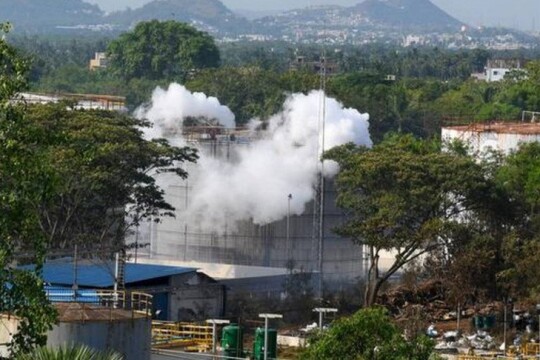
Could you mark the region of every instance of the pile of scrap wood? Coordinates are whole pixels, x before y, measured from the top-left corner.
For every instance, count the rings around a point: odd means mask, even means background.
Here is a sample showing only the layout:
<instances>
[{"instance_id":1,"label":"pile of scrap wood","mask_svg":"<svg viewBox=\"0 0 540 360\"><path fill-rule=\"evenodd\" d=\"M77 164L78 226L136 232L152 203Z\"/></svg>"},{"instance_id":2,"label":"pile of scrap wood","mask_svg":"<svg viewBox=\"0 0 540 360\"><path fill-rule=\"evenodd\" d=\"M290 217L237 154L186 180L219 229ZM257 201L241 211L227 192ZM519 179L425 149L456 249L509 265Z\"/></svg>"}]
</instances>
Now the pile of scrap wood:
<instances>
[{"instance_id":1,"label":"pile of scrap wood","mask_svg":"<svg viewBox=\"0 0 540 360\"><path fill-rule=\"evenodd\" d=\"M402 285L392 288L381 295L378 300L378 303L386 307L393 316L397 318L410 315L411 312L419 311L432 313L441 316L453 310L445 301L446 289L440 281L427 281L413 288Z\"/></svg>"},{"instance_id":2,"label":"pile of scrap wood","mask_svg":"<svg viewBox=\"0 0 540 360\"><path fill-rule=\"evenodd\" d=\"M457 316L457 305L453 302L448 301L447 290L441 281L431 280L422 283L414 287L410 287L402 285L392 288L381 295L378 299L379 304L385 306L394 317L398 320L402 318L408 318L417 314L421 314L426 321L433 322L456 320ZM470 305L461 306L461 312L462 318L468 318L474 315L486 315L499 313L502 309L502 304L496 302L483 305Z\"/></svg>"}]
</instances>

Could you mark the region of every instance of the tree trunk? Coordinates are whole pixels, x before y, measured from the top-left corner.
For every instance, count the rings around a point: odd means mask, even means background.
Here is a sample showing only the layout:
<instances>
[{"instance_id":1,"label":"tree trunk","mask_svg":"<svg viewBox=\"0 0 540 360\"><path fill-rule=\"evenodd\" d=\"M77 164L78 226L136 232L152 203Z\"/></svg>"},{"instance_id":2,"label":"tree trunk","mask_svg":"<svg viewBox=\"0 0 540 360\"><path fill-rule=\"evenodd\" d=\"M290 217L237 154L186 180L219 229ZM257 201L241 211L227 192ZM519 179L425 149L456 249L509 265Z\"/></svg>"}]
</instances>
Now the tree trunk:
<instances>
[{"instance_id":1,"label":"tree trunk","mask_svg":"<svg viewBox=\"0 0 540 360\"><path fill-rule=\"evenodd\" d=\"M376 303L377 297L381 287L384 280L380 279L375 280L373 283L369 294L369 298L367 300L366 307L370 307L374 305Z\"/></svg>"},{"instance_id":2,"label":"tree trunk","mask_svg":"<svg viewBox=\"0 0 540 360\"><path fill-rule=\"evenodd\" d=\"M375 301L378 292L380 288L379 279L378 263L379 259L378 251L371 247L370 252L370 258L371 262L367 276L367 281L364 296L364 306L369 307L373 305Z\"/></svg>"}]
</instances>

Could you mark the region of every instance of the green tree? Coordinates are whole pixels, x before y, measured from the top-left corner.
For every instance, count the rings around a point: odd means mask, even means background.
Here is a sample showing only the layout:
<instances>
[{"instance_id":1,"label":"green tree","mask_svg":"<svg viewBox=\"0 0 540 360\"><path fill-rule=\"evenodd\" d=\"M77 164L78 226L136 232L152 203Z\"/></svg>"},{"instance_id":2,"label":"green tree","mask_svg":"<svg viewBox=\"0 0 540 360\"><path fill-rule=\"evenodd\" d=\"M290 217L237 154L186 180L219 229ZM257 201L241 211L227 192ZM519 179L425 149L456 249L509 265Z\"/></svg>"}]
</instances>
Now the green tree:
<instances>
[{"instance_id":1,"label":"green tree","mask_svg":"<svg viewBox=\"0 0 540 360\"><path fill-rule=\"evenodd\" d=\"M223 67L218 69L209 69L202 72L186 83L186 85L190 90L203 92L208 95L217 97L223 104L227 105L236 116L236 120L237 124L242 125L246 123L251 119L258 117L265 118L277 112L281 107L286 96L285 91L280 87L279 78L279 74L255 67L249 67L235 68Z\"/></svg>"},{"instance_id":2,"label":"green tree","mask_svg":"<svg viewBox=\"0 0 540 360\"><path fill-rule=\"evenodd\" d=\"M526 76L520 76L516 79L508 79L505 83L505 87L498 98L503 103L509 104L522 110L536 111L540 111L540 61L531 61L526 68Z\"/></svg>"},{"instance_id":3,"label":"green tree","mask_svg":"<svg viewBox=\"0 0 540 360\"><path fill-rule=\"evenodd\" d=\"M433 102L433 107L439 113L450 119L457 119L473 121L477 120L477 116L483 107L490 106L496 100L496 96L500 90L502 85L493 83L477 82L472 80L463 83L458 88L452 89L441 96ZM490 109L487 109L483 111L489 116Z\"/></svg>"},{"instance_id":4,"label":"green tree","mask_svg":"<svg viewBox=\"0 0 540 360\"><path fill-rule=\"evenodd\" d=\"M513 296L529 298L536 301L540 300L540 267L537 260L540 252L540 144L536 142L528 144L523 144L517 151L506 158L496 174L497 183L509 198L509 206L512 215L511 222L507 224L505 237L502 250L507 267L499 275L499 280L503 288Z\"/></svg>"},{"instance_id":5,"label":"green tree","mask_svg":"<svg viewBox=\"0 0 540 360\"><path fill-rule=\"evenodd\" d=\"M32 208L35 203L49 203L54 184L50 169L43 156L34 145L41 136L40 130L35 127L25 118L24 107L12 104L10 100L19 92L25 89L27 84L26 77L29 65L16 50L5 42L4 37L0 35L0 226L0 311L18 317L19 321L17 332L10 346L13 353L30 350L33 346L45 344L45 334L57 318L55 311L50 305L45 295L39 275L43 264L46 245L46 240L40 230L38 216ZM19 270L14 266L15 260L20 258L20 253L29 248L33 250L26 260L37 265L34 272ZM0 32L3 36L9 30L9 26L0 24Z\"/></svg>"},{"instance_id":6,"label":"green tree","mask_svg":"<svg viewBox=\"0 0 540 360\"><path fill-rule=\"evenodd\" d=\"M109 44L107 52L110 60L110 70L127 80L134 78L146 78L154 80L164 79L181 81L185 79L189 73L199 69L217 67L220 63L220 55L212 37L205 33L197 30L189 25L173 21L166 21L162 22L155 20L140 23L131 31L123 34Z\"/></svg>"},{"instance_id":7,"label":"green tree","mask_svg":"<svg viewBox=\"0 0 540 360\"><path fill-rule=\"evenodd\" d=\"M460 215L472 213L479 205L480 200L490 189L484 176L483 168L470 157L447 151L442 152L439 142L428 140L418 140L409 135L401 136L390 136L370 150L347 145L330 151L325 157L338 161L341 168L337 178L338 193L337 202L348 213L349 218L344 225L336 229L339 234L352 238L355 243L368 245L370 265L364 303L369 306L375 303L381 287L391 276L416 259L439 248L450 241L454 228L467 225L457 219ZM395 255L388 269L380 270L380 256L386 250Z\"/></svg>"},{"instance_id":8,"label":"green tree","mask_svg":"<svg viewBox=\"0 0 540 360\"><path fill-rule=\"evenodd\" d=\"M114 77L109 73L103 70L89 70L86 66L66 65L53 71L48 75L41 78L39 83L35 86L37 90L45 92L76 93L94 93L101 94L116 95L124 91L123 81Z\"/></svg>"},{"instance_id":9,"label":"green tree","mask_svg":"<svg viewBox=\"0 0 540 360\"><path fill-rule=\"evenodd\" d=\"M45 135L35 144L56 174L56 189L52 203L37 202L34 206L39 215L39 224L48 241L49 249L61 249L72 248L75 244L91 253L103 249L122 247L126 231L145 219L158 219L162 216L171 215L173 208L164 200L164 193L152 175L156 173L170 173L184 178L188 175L182 167L183 163L195 161L197 157L195 150L187 147L181 148L171 146L165 139L145 141L141 129L150 124L118 112L91 110L77 110L66 107L65 103L29 107L27 118Z\"/></svg>"},{"instance_id":10,"label":"green tree","mask_svg":"<svg viewBox=\"0 0 540 360\"><path fill-rule=\"evenodd\" d=\"M349 317L343 318L334 322L328 330L314 337L306 351L302 354L301 358L307 360L331 360L335 359L352 360L374 360L381 359L404 360L429 360L435 343L423 336L415 337L406 340L397 326L392 323L385 309L376 307L361 310Z\"/></svg>"},{"instance_id":11,"label":"green tree","mask_svg":"<svg viewBox=\"0 0 540 360\"><path fill-rule=\"evenodd\" d=\"M369 72L360 72L341 75L330 79L327 86L328 93L343 102L345 106L354 108L370 114L370 133L375 142L381 141L386 133L390 131L397 131L403 126L402 119L402 113L407 105L406 94L401 86L393 82L386 81L383 75L379 73Z\"/></svg>"}]
</instances>

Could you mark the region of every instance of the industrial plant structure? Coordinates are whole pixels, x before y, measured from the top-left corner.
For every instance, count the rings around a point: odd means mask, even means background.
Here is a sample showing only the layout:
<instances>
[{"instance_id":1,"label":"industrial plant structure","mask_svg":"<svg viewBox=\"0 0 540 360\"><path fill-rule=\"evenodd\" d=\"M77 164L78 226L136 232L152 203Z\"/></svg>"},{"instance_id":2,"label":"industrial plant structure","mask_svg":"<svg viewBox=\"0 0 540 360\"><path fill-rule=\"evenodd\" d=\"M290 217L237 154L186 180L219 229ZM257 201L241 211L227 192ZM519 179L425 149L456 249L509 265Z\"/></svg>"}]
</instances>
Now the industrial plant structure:
<instances>
[{"instance_id":1,"label":"industrial plant structure","mask_svg":"<svg viewBox=\"0 0 540 360\"><path fill-rule=\"evenodd\" d=\"M467 125L444 127L442 130L442 140L446 142L451 142L457 140L461 141L469 147L469 151L475 154L482 153L491 149L497 151L507 154L517 149L520 144L540 141L540 123L533 121L538 114L531 113L532 117L532 121L512 122L497 122L475 123Z\"/></svg>"},{"instance_id":2,"label":"industrial plant structure","mask_svg":"<svg viewBox=\"0 0 540 360\"><path fill-rule=\"evenodd\" d=\"M282 291L283 280L278 278L284 276L292 269L311 273L315 287L320 273L326 289L343 289L356 283L362 275L362 247L354 244L351 240L337 235L333 230L344 222L345 214L335 205L336 191L332 181L327 181L324 190L324 206L320 207L315 201L307 204L304 213L298 216L289 213L281 220L264 225L256 225L249 219L229 224L220 233L206 230L201 224L182 215L189 209L195 179L191 178L185 181L179 179L164 185L167 201L176 208L176 218L166 218L160 223L152 223L146 228L140 227L135 237L140 241L149 243L148 249L139 251L138 261L152 263L195 267L233 287L243 284L251 291L266 293ZM189 145L225 161L235 162L236 149L249 146L255 135L246 131L194 127L184 129L184 136ZM282 200L285 204L294 200L294 194L284 192ZM187 172L193 174L195 165L187 165ZM322 217L319 209L324 209ZM320 233L320 226L325 230Z\"/></svg>"},{"instance_id":3,"label":"industrial plant structure","mask_svg":"<svg viewBox=\"0 0 540 360\"><path fill-rule=\"evenodd\" d=\"M113 350L122 355L124 359L143 360L151 360L151 331L152 327L151 312L151 296L147 297L149 308L144 308L145 311L136 311L143 308L137 303L134 296L128 304L122 291L115 296L111 291L108 295L108 301L103 301L103 293L100 294L100 300L95 304L91 304L76 302L60 302L55 304L58 314L58 322L47 334L47 347L54 348L76 344L83 344L99 351ZM146 306L146 299L143 305Z\"/></svg>"},{"instance_id":4,"label":"industrial plant structure","mask_svg":"<svg viewBox=\"0 0 540 360\"><path fill-rule=\"evenodd\" d=\"M123 112L127 112L125 97L108 95L88 94L53 94L31 93L19 93L10 101L13 103L22 103L34 105L39 105L57 103L64 101L72 102L75 109L82 110L107 110Z\"/></svg>"},{"instance_id":5,"label":"industrial plant structure","mask_svg":"<svg viewBox=\"0 0 540 360\"><path fill-rule=\"evenodd\" d=\"M150 360L151 356L152 316L152 296L146 293L105 290L79 290L66 288L48 287L46 291L49 300L56 309L58 315L56 323L47 333L47 347L56 348L77 345L84 345L99 351L107 351L111 350L121 355L123 359L138 360ZM8 345L17 333L20 323L19 317L13 314L0 314L0 357L9 357Z\"/></svg>"},{"instance_id":6,"label":"industrial plant structure","mask_svg":"<svg viewBox=\"0 0 540 360\"><path fill-rule=\"evenodd\" d=\"M172 321L192 321L203 320L210 317L216 318L224 315L226 293L225 286L219 283L205 274L193 268L128 263L124 265L123 275L117 281L123 283L123 288L127 293L138 292L143 292L152 296L152 305L150 309L154 319ZM50 299L57 302L66 300L64 294L66 290L75 287L80 290L88 291L79 297L84 298L93 296L90 290L111 291L115 288L115 264L111 262L97 261L84 261L76 263L58 261L45 263L41 275L45 283L50 285L53 289L46 289ZM30 270L33 266L22 267Z\"/></svg>"}]
</instances>

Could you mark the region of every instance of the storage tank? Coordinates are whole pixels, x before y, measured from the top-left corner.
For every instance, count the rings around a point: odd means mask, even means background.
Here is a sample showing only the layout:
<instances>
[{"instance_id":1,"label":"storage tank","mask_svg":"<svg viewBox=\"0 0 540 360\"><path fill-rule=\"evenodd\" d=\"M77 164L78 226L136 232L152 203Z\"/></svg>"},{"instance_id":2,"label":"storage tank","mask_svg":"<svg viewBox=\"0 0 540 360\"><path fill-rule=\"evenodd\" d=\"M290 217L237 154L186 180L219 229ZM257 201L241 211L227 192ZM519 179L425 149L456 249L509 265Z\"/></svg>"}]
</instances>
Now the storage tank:
<instances>
[{"instance_id":1,"label":"storage tank","mask_svg":"<svg viewBox=\"0 0 540 360\"><path fill-rule=\"evenodd\" d=\"M58 322L48 334L47 347L57 347L75 344L86 345L99 351L112 350L122 355L124 359L133 360L150 360L151 354L151 318L145 315L130 311L80 303L57 303L56 307L58 311Z\"/></svg>"},{"instance_id":2,"label":"storage tank","mask_svg":"<svg viewBox=\"0 0 540 360\"><path fill-rule=\"evenodd\" d=\"M238 358L243 356L243 333L242 328L235 324L231 324L222 328L222 334L221 345L223 349L223 356L233 358Z\"/></svg>"},{"instance_id":3,"label":"storage tank","mask_svg":"<svg viewBox=\"0 0 540 360\"><path fill-rule=\"evenodd\" d=\"M442 140L446 142L450 142L458 140L469 146L471 154L476 154L484 152L490 149L498 151L507 154L517 149L521 143L535 142L540 141L540 123L530 122L523 122L519 123L509 122L487 122L485 123L475 123L467 125L444 127L442 129Z\"/></svg>"},{"instance_id":4,"label":"storage tank","mask_svg":"<svg viewBox=\"0 0 540 360\"><path fill-rule=\"evenodd\" d=\"M209 232L196 221L191 220L183 214L189 211L189 205L193 198L193 190L197 180L192 176L186 180L165 181L164 187L167 201L176 208L176 217L163 218L161 222L139 227L137 241L149 243L146 262L196 267L216 278L225 279L241 278L239 267L246 267L263 269L258 276L262 277L287 274L287 264L293 262L296 269L314 273L313 282L318 277L319 267L319 252L322 252L322 267L324 281L328 288L336 290L354 286L363 273L363 256L362 247L354 244L350 239L338 236L333 230L345 221L345 213L335 205L337 193L332 180L326 181L324 215L324 235L323 250L319 251L317 220L319 222L318 209L313 201L306 205L303 214L297 216L292 215L266 225L258 225L249 220L227 225L221 233ZM202 151L225 161L234 161L235 149L249 146L249 141L242 137L220 136L211 140L199 139L195 145ZM218 266L225 268L232 266L238 267L229 273L234 273L231 278L219 276ZM189 174L194 174L197 165L184 164ZM286 205L288 193L283 193L283 201ZM140 250L139 257L143 256L145 250Z\"/></svg>"},{"instance_id":5,"label":"storage tank","mask_svg":"<svg viewBox=\"0 0 540 360\"><path fill-rule=\"evenodd\" d=\"M255 332L255 337L253 347L253 356L254 360L264 360L264 346L265 330L262 328L257 328ZM267 353L267 358L268 360L277 358L277 330L269 328L268 330L267 341L268 348Z\"/></svg>"}]
</instances>

